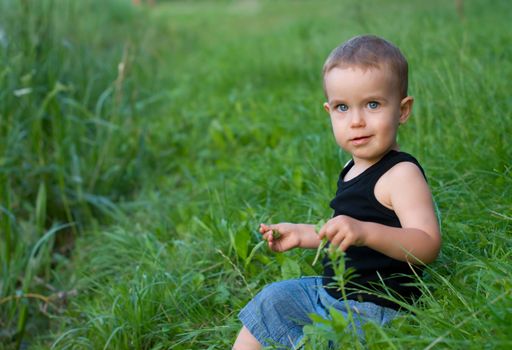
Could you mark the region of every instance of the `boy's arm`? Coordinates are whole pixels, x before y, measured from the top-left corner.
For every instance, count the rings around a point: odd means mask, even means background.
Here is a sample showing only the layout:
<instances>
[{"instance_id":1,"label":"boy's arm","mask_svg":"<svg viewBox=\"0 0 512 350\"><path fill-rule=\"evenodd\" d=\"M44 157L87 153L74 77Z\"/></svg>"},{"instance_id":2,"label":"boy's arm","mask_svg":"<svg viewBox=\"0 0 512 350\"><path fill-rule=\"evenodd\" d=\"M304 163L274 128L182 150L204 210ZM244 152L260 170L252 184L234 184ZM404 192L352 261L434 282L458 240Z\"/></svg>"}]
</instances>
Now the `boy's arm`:
<instances>
[{"instance_id":1,"label":"boy's arm","mask_svg":"<svg viewBox=\"0 0 512 350\"><path fill-rule=\"evenodd\" d=\"M334 246L338 246L345 251L350 245L366 246L398 260L404 261L428 263L434 261L440 251L441 238L431 194L427 184L419 168L412 163L404 162L396 165L379 181L384 180L379 185L386 195L390 205L400 220L401 228L391 227L376 223L360 221L347 216L337 216L326 223L320 232L320 238L327 237Z\"/></svg>"},{"instance_id":2,"label":"boy's arm","mask_svg":"<svg viewBox=\"0 0 512 350\"><path fill-rule=\"evenodd\" d=\"M315 230L315 225L305 224L283 223L269 225L263 224L260 225L260 233L262 233L264 239L267 240L269 246L272 250L282 252L296 247L313 249L318 247L321 242ZM275 236L274 232L280 233Z\"/></svg>"}]
</instances>

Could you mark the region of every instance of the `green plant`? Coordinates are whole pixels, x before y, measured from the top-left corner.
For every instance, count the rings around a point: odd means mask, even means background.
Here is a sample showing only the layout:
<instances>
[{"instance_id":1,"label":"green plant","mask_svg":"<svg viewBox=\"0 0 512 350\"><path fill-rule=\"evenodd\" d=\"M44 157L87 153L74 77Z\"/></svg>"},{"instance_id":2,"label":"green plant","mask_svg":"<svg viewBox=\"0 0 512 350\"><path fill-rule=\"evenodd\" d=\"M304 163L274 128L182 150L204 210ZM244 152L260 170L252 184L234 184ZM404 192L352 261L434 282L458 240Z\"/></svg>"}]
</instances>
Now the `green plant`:
<instances>
[{"instance_id":1,"label":"green plant","mask_svg":"<svg viewBox=\"0 0 512 350\"><path fill-rule=\"evenodd\" d=\"M330 49L354 34L370 32L386 37L403 48L411 67L410 93L416 98L412 119L400 129L399 144L422 162L443 218L443 251L437 262L425 273L423 298L386 328L370 324L365 328L366 346L371 349L481 348L481 343L496 349L510 347L510 245L511 152L510 89L509 1L496 1L491 5L467 0L462 20L451 2L352 1L292 2L288 1L226 2L169 2L152 8L132 7L129 1L24 1L0 0L0 60L0 135L1 264L1 298L10 298L0 306L1 346L13 348L21 302L26 303L25 341L33 348L228 349L240 327L236 314L265 283L302 274L320 274L320 267L311 265L315 251L294 251L277 255L258 245L261 236L255 231L260 222L312 222L331 216L329 201L335 193L337 175L349 156L336 148L323 109L320 68ZM47 297L50 302L35 298L17 299L31 250L46 232L70 221L75 224L51 237L41 247L28 292ZM322 348L335 333L311 328L310 337ZM57 297L61 291L68 296L67 303Z\"/></svg>"}]
</instances>

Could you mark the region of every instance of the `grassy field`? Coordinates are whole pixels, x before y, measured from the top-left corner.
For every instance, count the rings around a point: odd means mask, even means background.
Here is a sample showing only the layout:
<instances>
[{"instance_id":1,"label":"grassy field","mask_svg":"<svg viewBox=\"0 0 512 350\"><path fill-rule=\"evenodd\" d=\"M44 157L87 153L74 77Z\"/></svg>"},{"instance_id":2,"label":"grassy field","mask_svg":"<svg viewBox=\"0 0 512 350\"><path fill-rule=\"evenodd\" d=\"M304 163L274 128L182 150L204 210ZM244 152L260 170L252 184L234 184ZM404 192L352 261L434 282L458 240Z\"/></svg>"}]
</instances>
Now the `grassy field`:
<instances>
[{"instance_id":1,"label":"grassy field","mask_svg":"<svg viewBox=\"0 0 512 350\"><path fill-rule=\"evenodd\" d=\"M0 349L229 349L240 327L236 314L265 284L277 280L320 273L319 265L311 266L315 251L295 251L276 255L264 247L255 249L260 240L257 230L259 222L316 222L332 214L328 204L334 193L338 173L349 156L338 149L331 134L330 122L322 108L321 66L332 48L355 34L372 33L388 38L399 46L410 61L410 94L416 98L412 118L400 131L400 148L415 155L424 167L442 216L443 248L439 259L429 268L423 280L424 297L386 328L368 325L365 344L338 331L340 324L332 321L325 330L309 328L307 349L325 349L327 339L337 338L342 349L508 349L512 347L512 140L512 33L509 28L511 2L466 0L462 11L457 11L454 1L327 1L161 1L156 7L133 7L130 1L0 0L0 265Z\"/></svg>"}]
</instances>

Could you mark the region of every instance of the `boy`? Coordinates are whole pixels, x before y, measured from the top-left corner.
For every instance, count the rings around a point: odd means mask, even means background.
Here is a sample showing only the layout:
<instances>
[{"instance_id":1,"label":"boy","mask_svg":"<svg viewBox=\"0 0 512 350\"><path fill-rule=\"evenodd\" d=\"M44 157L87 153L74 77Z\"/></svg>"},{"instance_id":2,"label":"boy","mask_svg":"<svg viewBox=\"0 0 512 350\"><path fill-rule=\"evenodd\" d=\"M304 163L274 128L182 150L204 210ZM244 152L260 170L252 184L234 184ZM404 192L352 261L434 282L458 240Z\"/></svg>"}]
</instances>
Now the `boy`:
<instances>
[{"instance_id":1,"label":"boy","mask_svg":"<svg viewBox=\"0 0 512 350\"><path fill-rule=\"evenodd\" d=\"M260 231L272 250L280 252L297 247L315 249L325 237L331 246L345 252L345 265L354 271L354 275L345 286L347 301L343 300L339 286L335 286L333 266L328 256L324 258L324 276L273 283L263 289L239 314L243 326L234 345L235 350L256 349L276 343L288 348L296 347L303 335L302 327L311 321L307 314L315 313L328 318L328 308L334 307L347 316L347 304L354 314L359 333L364 322L371 321L383 325L397 315L399 306L388 298L380 297L384 289L402 300L412 302L418 295L419 290L410 284L421 270L411 266L430 263L436 259L441 245L440 232L430 191L419 163L411 155L399 151L396 137L399 126L407 121L412 110L413 98L407 95L408 77L408 63L398 48L384 39L369 34L352 38L332 51L323 66L323 81L326 98L324 108L330 116L333 131L337 144L351 154L353 159L341 171L336 195L330 204L334 211L333 217L316 234L314 225L285 223L271 225L261 224Z\"/></svg>"}]
</instances>

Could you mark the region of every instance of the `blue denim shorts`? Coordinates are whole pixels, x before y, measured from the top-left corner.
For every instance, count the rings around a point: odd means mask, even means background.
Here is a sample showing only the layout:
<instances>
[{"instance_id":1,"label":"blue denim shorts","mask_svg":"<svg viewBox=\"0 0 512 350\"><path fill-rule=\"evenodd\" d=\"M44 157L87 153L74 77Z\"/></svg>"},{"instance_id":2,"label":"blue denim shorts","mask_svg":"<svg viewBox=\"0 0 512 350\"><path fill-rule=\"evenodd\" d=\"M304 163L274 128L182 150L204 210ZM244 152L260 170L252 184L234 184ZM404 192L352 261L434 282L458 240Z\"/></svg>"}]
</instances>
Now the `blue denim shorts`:
<instances>
[{"instance_id":1,"label":"blue denim shorts","mask_svg":"<svg viewBox=\"0 0 512 350\"><path fill-rule=\"evenodd\" d=\"M325 319L330 319L328 309L333 307L346 316L348 315L347 304L354 316L354 321L358 334L362 336L362 325L369 321L380 325L384 325L398 315L398 311L388 308L382 307L370 302L360 302L349 300L347 302L338 300L329 295L323 287L321 277L304 277L299 279L280 281L268 285L261 291L240 311L239 316L242 323L263 346L267 346L279 344L286 349L290 348L295 349L303 337L303 326L312 322L308 315L312 313L318 314Z\"/></svg>"}]
</instances>

